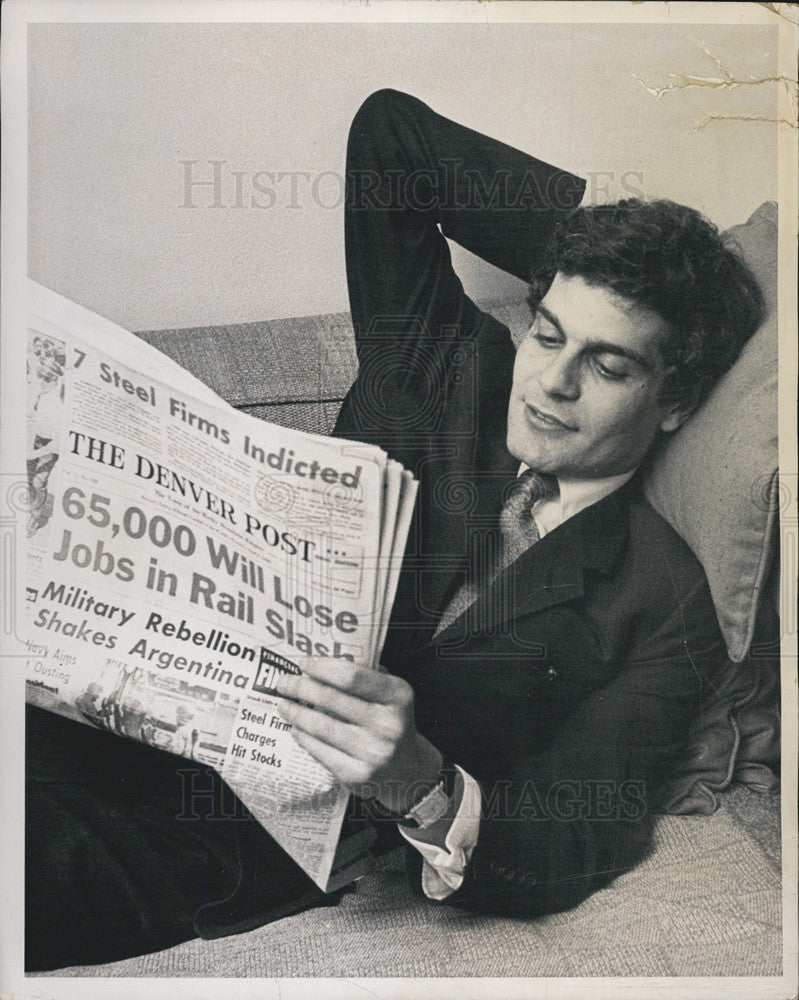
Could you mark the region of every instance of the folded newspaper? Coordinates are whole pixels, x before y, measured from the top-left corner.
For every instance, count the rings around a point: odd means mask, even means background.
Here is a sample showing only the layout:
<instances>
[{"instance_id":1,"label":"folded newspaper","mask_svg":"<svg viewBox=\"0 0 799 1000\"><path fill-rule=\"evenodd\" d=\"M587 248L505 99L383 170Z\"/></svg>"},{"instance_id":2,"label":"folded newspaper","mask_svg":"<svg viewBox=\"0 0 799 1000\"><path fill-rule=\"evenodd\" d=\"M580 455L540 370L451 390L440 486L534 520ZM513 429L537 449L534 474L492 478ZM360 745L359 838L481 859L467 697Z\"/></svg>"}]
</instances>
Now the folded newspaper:
<instances>
[{"instance_id":1,"label":"folded newspaper","mask_svg":"<svg viewBox=\"0 0 799 1000\"><path fill-rule=\"evenodd\" d=\"M139 740L214 767L256 818L323 890L332 891L366 871L368 834L341 837L348 792L294 740L273 680L309 656L341 659L376 668L396 588L416 490L412 475L376 447L292 430L243 415L166 356L117 326L31 281L27 365L27 471L29 499L27 575L27 701L87 724Z\"/></svg>"}]
</instances>

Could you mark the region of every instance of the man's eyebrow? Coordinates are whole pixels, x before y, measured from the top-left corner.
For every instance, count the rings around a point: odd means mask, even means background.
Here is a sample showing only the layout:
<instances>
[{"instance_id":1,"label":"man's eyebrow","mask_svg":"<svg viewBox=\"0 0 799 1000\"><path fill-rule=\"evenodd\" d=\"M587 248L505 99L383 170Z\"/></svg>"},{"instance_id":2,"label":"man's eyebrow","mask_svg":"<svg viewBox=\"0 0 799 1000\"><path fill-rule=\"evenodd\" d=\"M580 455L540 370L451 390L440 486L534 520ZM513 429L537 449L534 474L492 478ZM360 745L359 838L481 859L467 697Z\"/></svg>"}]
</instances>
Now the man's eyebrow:
<instances>
[{"instance_id":1,"label":"man's eyebrow","mask_svg":"<svg viewBox=\"0 0 799 1000\"><path fill-rule=\"evenodd\" d=\"M544 316L550 324L556 328L560 335L565 337L565 333L557 317L545 307L540 304L536 308L536 312Z\"/></svg>"},{"instance_id":2,"label":"man's eyebrow","mask_svg":"<svg viewBox=\"0 0 799 1000\"><path fill-rule=\"evenodd\" d=\"M586 342L586 349L594 354L607 353L628 359L635 363L648 373L653 373L653 365L647 358L637 352L614 343L600 340ZM539 304L537 310L558 332L565 339L566 334L558 318L547 308Z\"/></svg>"}]
</instances>

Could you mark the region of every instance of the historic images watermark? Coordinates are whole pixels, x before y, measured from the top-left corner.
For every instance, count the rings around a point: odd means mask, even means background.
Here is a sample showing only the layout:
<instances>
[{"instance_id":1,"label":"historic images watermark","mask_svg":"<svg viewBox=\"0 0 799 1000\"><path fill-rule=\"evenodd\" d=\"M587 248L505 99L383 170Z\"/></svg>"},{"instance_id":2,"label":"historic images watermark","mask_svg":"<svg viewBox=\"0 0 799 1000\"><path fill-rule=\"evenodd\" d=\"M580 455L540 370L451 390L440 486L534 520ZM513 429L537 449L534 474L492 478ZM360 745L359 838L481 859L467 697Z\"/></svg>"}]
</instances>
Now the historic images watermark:
<instances>
[{"instance_id":1,"label":"historic images watermark","mask_svg":"<svg viewBox=\"0 0 799 1000\"><path fill-rule=\"evenodd\" d=\"M532 173L510 188L511 171L498 169L490 179L465 166L457 159L443 160L437 171L417 170L410 172L391 170L380 173L368 170L354 170L347 178L339 171L281 170L254 168L239 169L228 159L210 157L203 159L179 159L180 209L212 209L299 210L310 207L325 210L339 210L345 206L373 210L387 209L401 205L425 212L436 206L442 210L481 211L491 208L529 210L541 206L554 207L571 205L570 191L558 189L559 177L543 191ZM622 198L645 198L644 173L630 170L622 172L597 170L585 173L586 186L585 201L589 203L605 203Z\"/></svg>"},{"instance_id":2,"label":"historic images watermark","mask_svg":"<svg viewBox=\"0 0 799 1000\"><path fill-rule=\"evenodd\" d=\"M499 780L478 800L464 799L462 816L473 812L475 816L502 822L554 822L571 823L577 820L638 823L647 816L647 787L644 781L637 779L576 779L562 778L546 782L528 779L522 782ZM249 821L253 816L231 790L207 768L195 766L178 768L180 810L177 819L188 822L234 820ZM276 798L271 802L260 801L261 812L272 809L275 816L290 814L292 809L307 810L309 803L320 807L332 795L330 786L309 791L301 802L287 803ZM377 785L367 783L358 787L348 810L349 820L372 820L375 815L369 804L378 791ZM383 792L388 788L405 798L406 791L399 782L387 782L380 787ZM407 789L407 798L419 797L429 788L421 784Z\"/></svg>"}]
</instances>

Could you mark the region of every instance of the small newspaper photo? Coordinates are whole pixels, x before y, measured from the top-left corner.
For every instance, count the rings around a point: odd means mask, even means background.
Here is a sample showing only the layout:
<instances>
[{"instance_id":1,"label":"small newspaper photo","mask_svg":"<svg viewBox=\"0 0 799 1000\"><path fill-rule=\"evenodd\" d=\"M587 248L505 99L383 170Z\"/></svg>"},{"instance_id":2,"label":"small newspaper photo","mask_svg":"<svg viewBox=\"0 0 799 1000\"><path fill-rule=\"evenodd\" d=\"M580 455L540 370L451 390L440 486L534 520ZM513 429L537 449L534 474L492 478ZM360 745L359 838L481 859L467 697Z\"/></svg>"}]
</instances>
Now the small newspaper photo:
<instances>
[{"instance_id":1,"label":"small newspaper photo","mask_svg":"<svg viewBox=\"0 0 799 1000\"><path fill-rule=\"evenodd\" d=\"M170 359L126 331L31 281L27 360L27 472L30 507L28 522L26 696L31 704L214 767L261 824L324 891L332 891L367 871L369 830L344 843L340 836L349 793L293 739L273 683L281 672L299 672L298 661L309 656L344 660L376 668L399 576L416 490L414 477L376 447L292 430L241 414Z\"/></svg>"}]
</instances>

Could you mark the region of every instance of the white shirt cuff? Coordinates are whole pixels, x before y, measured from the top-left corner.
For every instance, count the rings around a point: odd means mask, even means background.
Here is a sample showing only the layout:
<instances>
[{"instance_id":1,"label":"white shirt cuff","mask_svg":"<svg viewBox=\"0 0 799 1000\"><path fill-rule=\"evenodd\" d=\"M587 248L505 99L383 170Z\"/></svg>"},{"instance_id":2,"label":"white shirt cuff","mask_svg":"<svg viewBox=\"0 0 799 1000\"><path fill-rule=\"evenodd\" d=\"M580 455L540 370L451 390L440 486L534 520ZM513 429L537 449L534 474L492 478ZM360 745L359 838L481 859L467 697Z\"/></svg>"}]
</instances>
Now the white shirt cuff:
<instances>
[{"instance_id":1,"label":"white shirt cuff","mask_svg":"<svg viewBox=\"0 0 799 1000\"><path fill-rule=\"evenodd\" d=\"M456 765L463 781L463 790L456 814L448 828L441 831L443 843L417 840L412 829L399 826L402 836L423 856L422 889L428 898L440 901L445 899L461 886L465 873L478 838L482 803L480 787L476 780Z\"/></svg>"}]
</instances>

